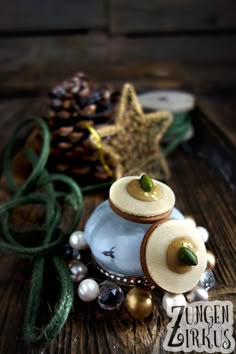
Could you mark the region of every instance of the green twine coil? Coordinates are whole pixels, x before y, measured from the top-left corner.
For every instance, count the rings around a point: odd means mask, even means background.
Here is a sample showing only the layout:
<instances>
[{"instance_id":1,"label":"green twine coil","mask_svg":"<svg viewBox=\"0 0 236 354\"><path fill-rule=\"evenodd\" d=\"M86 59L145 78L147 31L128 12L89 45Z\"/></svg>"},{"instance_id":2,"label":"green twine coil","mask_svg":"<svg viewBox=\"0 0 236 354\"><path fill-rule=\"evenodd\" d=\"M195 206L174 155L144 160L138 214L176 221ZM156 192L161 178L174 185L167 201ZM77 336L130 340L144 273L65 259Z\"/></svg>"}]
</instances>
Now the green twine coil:
<instances>
[{"instance_id":1,"label":"green twine coil","mask_svg":"<svg viewBox=\"0 0 236 354\"><path fill-rule=\"evenodd\" d=\"M141 104L145 111L149 112L153 111L164 110L170 111L173 115L173 119L172 123L165 134L163 138L164 145L163 150L164 155L167 155L171 152L180 144L184 141L188 139L187 135L192 133L191 116L190 112L194 107L194 98L191 94L184 92L180 91L166 90L158 90L139 95L139 100Z\"/></svg>"},{"instance_id":2,"label":"green twine coil","mask_svg":"<svg viewBox=\"0 0 236 354\"><path fill-rule=\"evenodd\" d=\"M171 125L164 136L164 141L166 140L167 141L166 145L163 149L163 151L165 156L169 154L172 151L180 144L184 141L186 140L186 136L189 131L190 131L191 127L191 115L187 112L180 112L178 113L174 113L174 118Z\"/></svg>"},{"instance_id":3,"label":"green twine coil","mask_svg":"<svg viewBox=\"0 0 236 354\"><path fill-rule=\"evenodd\" d=\"M50 176L45 167L49 155L50 139L50 134L46 123L40 118L34 117L25 120L19 123L14 130L5 150L3 163L4 167L4 172L9 187L14 194L10 200L0 206L0 212L4 240L0 241L0 251L22 257L32 257L33 261L32 270L32 277L29 295L25 313L23 328L23 338L28 344L46 345L57 336L67 319L73 303L73 286L68 269L61 257L57 255L56 250L64 243L66 238L75 230L79 222L82 210L83 202L81 190L74 180L66 176L59 174L51 174ZM32 165L32 172L24 183L20 187L15 184L11 169L11 158L15 141L20 130L27 125L32 124L38 124L41 129L43 139L41 152L38 157L33 150L29 150L25 152ZM46 259L51 263L55 273L55 277L59 280L60 288L58 300L51 318L43 328L38 328L37 322L43 279L46 269L45 270ZM45 220L42 226L36 225L29 229L19 230L12 232L9 220L12 211L17 207L26 204L43 204L45 207ZM60 228L61 214L61 209L60 205L68 204L76 210L76 214L73 222L67 230L63 232ZM40 244L31 248L22 242L20 236L22 232L26 235L35 232L40 232L44 236ZM58 182L63 185L64 190L69 189L69 191L58 191L55 186Z\"/></svg>"}]
</instances>

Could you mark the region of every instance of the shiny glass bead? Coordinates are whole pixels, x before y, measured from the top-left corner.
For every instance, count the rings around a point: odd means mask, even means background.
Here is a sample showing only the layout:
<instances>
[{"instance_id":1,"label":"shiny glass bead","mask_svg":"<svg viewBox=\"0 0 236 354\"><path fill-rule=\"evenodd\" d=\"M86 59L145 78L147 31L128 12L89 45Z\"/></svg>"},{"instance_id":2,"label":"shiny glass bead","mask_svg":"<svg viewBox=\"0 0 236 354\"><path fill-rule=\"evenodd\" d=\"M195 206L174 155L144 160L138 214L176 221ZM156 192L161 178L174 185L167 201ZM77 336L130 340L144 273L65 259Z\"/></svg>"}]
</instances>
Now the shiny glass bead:
<instances>
[{"instance_id":1,"label":"shiny glass bead","mask_svg":"<svg viewBox=\"0 0 236 354\"><path fill-rule=\"evenodd\" d=\"M69 244L65 244L63 247L63 255L64 259L67 259L68 260L72 258L75 259L80 259L81 255L80 257L80 253L79 251L72 248Z\"/></svg>"},{"instance_id":2,"label":"shiny glass bead","mask_svg":"<svg viewBox=\"0 0 236 354\"><path fill-rule=\"evenodd\" d=\"M64 245L63 246L63 252L62 250L63 254L63 256L66 260L67 259L72 257L73 249L69 246L71 245L66 244Z\"/></svg>"},{"instance_id":3,"label":"shiny glass bead","mask_svg":"<svg viewBox=\"0 0 236 354\"><path fill-rule=\"evenodd\" d=\"M214 287L215 285L215 277L211 269L207 268L202 275L198 283L198 285L207 291Z\"/></svg>"},{"instance_id":4,"label":"shiny glass bead","mask_svg":"<svg viewBox=\"0 0 236 354\"><path fill-rule=\"evenodd\" d=\"M74 249L73 248L72 257L74 259L75 259L79 260L81 257L81 255L79 251Z\"/></svg>"},{"instance_id":5,"label":"shiny glass bead","mask_svg":"<svg viewBox=\"0 0 236 354\"><path fill-rule=\"evenodd\" d=\"M190 303L198 301L207 301L208 299L208 292L204 289L202 287L196 286L189 292L185 295L188 302Z\"/></svg>"},{"instance_id":6,"label":"shiny glass bead","mask_svg":"<svg viewBox=\"0 0 236 354\"><path fill-rule=\"evenodd\" d=\"M113 310L117 308L123 303L124 299L124 295L123 291L119 286L112 282L108 281L104 281L104 282L100 284L100 288L99 293L97 300L98 303L101 308L105 310Z\"/></svg>"}]
</instances>

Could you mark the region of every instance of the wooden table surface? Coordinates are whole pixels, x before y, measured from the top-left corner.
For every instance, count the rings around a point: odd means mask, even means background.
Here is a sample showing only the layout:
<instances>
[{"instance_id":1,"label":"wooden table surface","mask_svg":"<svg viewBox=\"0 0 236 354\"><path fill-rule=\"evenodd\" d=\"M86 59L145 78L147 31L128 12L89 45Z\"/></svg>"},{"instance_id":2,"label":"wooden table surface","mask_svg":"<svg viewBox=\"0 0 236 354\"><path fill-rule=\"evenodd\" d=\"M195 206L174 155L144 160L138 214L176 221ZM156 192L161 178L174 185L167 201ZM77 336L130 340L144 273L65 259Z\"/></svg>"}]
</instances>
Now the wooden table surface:
<instances>
[{"instance_id":1,"label":"wooden table surface","mask_svg":"<svg viewBox=\"0 0 236 354\"><path fill-rule=\"evenodd\" d=\"M221 81L217 67L209 73L199 67L192 73L187 65L185 71L182 66L178 74L173 77L154 79L141 74L135 82L137 89L145 89L159 87L173 87L189 89L197 95L197 109L194 113L195 137L191 142L178 149L169 156L168 160L171 171L171 177L168 183L176 194L176 205L184 214L192 215L198 224L206 227L210 233L210 239L206 246L216 254L217 262L215 270L216 286L210 293L210 299L229 300L236 306L236 210L236 116L236 94L229 76L221 75L226 79ZM155 292L156 305L153 315L145 321L133 321L123 309L110 313L103 312L94 305L77 304L60 334L47 349L28 347L22 342L21 327L30 284L23 276L27 262L12 256L0 255L0 354L7 354L72 353L91 354L126 353L147 354L166 353L162 346L166 331L166 326L169 320L161 306L161 293ZM32 95L28 91L20 94L8 93L0 102L0 146L2 150L16 122L30 115L39 113L43 104L43 97L32 90ZM87 219L97 204L107 198L108 190L101 192L91 193L84 196L85 205L79 228L82 229ZM116 70L114 76L114 83L117 85L126 79L124 72L119 76ZM223 73L230 69L220 66ZM143 72L136 67L137 72Z\"/></svg>"}]
</instances>

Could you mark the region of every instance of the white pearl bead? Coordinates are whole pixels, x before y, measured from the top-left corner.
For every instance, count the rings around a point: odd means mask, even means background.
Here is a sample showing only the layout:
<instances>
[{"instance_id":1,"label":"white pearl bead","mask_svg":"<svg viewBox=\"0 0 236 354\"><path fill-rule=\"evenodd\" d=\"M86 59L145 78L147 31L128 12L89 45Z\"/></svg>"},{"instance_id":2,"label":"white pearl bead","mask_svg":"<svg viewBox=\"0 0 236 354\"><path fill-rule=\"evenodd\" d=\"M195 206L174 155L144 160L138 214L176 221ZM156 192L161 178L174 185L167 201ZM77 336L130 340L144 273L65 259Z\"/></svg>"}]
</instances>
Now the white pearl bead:
<instances>
[{"instance_id":1,"label":"white pearl bead","mask_svg":"<svg viewBox=\"0 0 236 354\"><path fill-rule=\"evenodd\" d=\"M99 294L99 286L97 282L95 280L91 279L85 279L79 284L78 289L78 294L81 300L85 302L89 302L95 300Z\"/></svg>"},{"instance_id":2,"label":"white pearl bead","mask_svg":"<svg viewBox=\"0 0 236 354\"><path fill-rule=\"evenodd\" d=\"M190 216L186 216L185 219L185 220L190 226L195 227L196 227L196 223L194 219Z\"/></svg>"},{"instance_id":3,"label":"white pearl bead","mask_svg":"<svg viewBox=\"0 0 236 354\"><path fill-rule=\"evenodd\" d=\"M186 294L187 301L190 303L197 301L207 301L208 299L208 292L204 289L198 286L195 286L190 292Z\"/></svg>"},{"instance_id":4,"label":"white pearl bead","mask_svg":"<svg viewBox=\"0 0 236 354\"><path fill-rule=\"evenodd\" d=\"M82 231L76 231L72 233L69 238L69 242L70 246L74 249L81 250L87 249L88 247L88 245L85 240L84 236L84 232Z\"/></svg>"},{"instance_id":5,"label":"white pearl bead","mask_svg":"<svg viewBox=\"0 0 236 354\"><path fill-rule=\"evenodd\" d=\"M202 239L205 243L207 242L209 237L209 233L208 233L207 229L201 226L198 226L197 229L199 233L202 238Z\"/></svg>"},{"instance_id":6,"label":"white pearl bead","mask_svg":"<svg viewBox=\"0 0 236 354\"><path fill-rule=\"evenodd\" d=\"M166 292L163 297L162 300L162 305L165 310L166 311L168 316L171 317L173 316L172 307L175 306L186 306L186 300L183 294L175 294L167 292Z\"/></svg>"},{"instance_id":7,"label":"white pearl bead","mask_svg":"<svg viewBox=\"0 0 236 354\"><path fill-rule=\"evenodd\" d=\"M88 270L87 266L85 264L78 260L74 260L70 262L68 266L69 266L69 269L71 278L74 282L78 282L78 283L82 280L87 276Z\"/></svg>"}]
</instances>

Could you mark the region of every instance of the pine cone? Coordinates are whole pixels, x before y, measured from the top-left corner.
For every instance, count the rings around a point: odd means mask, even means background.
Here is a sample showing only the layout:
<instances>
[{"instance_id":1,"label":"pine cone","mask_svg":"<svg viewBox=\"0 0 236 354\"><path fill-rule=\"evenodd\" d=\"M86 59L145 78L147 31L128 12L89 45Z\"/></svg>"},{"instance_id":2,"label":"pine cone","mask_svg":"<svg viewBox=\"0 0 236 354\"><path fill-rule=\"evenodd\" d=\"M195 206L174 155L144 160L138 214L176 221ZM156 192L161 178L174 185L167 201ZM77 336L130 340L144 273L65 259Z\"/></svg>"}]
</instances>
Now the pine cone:
<instances>
[{"instance_id":1,"label":"pine cone","mask_svg":"<svg viewBox=\"0 0 236 354\"><path fill-rule=\"evenodd\" d=\"M109 175L102 165L98 150L93 148L89 140L89 136L91 132L88 127L98 128L102 125L111 124L119 99L119 93L114 91L114 89L109 85L102 86L90 81L88 77L82 73L77 73L69 80L65 81L60 85L55 87L49 94L50 99L45 117L51 132L51 148L49 162L49 168L69 175L78 180L83 184L86 178L86 184L109 179Z\"/></svg>"}]
</instances>

